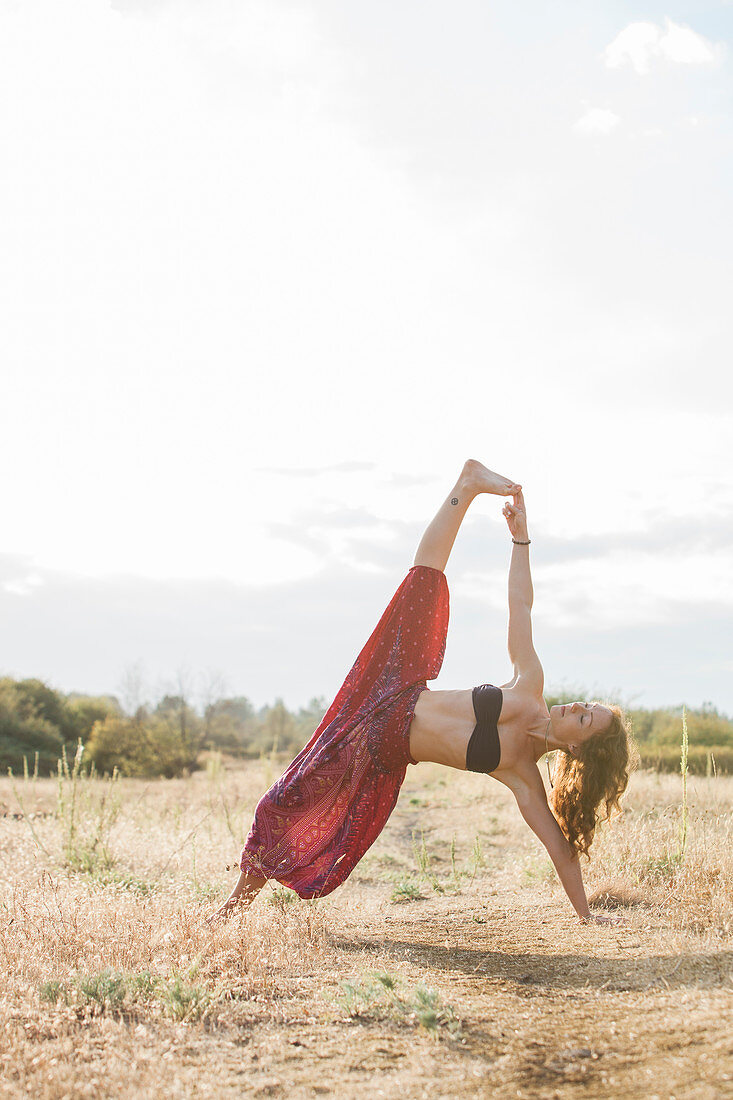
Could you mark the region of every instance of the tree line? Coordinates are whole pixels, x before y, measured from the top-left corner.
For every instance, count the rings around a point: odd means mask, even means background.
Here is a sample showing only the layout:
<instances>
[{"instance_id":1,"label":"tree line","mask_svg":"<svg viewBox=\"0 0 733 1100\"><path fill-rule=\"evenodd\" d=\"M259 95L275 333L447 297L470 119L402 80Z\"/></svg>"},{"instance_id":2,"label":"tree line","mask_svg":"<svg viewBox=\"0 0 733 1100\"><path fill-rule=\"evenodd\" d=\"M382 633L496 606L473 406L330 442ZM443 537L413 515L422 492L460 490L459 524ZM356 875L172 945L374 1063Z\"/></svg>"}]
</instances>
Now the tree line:
<instances>
[{"instance_id":1,"label":"tree line","mask_svg":"<svg viewBox=\"0 0 733 1100\"><path fill-rule=\"evenodd\" d=\"M18 773L26 768L41 775L55 774L63 751L73 757L80 740L85 748L84 759L90 766L93 762L99 773L111 773L115 767L123 776L178 776L198 768L202 754L210 750L238 757L257 757L274 752L296 753L308 739L325 714L327 702L317 697L295 711L288 710L281 698L258 709L245 695L214 699L198 707L184 694L164 694L156 703L144 702L125 708L116 696L86 696L75 693L64 694L38 679L16 680L6 677L0 679L0 768Z\"/></svg>"},{"instance_id":2,"label":"tree line","mask_svg":"<svg viewBox=\"0 0 733 1100\"><path fill-rule=\"evenodd\" d=\"M196 707L184 690L162 696L156 703L135 701L124 706L116 696L88 696L76 693L63 694L40 679L0 679L0 768L18 773L26 769L41 775L55 774L63 751L72 757L80 741L85 747L84 760L102 774L117 770L125 776L180 776L197 768L207 750L245 759L279 752L293 757L307 742L325 714L327 700L316 697L298 710L289 710L280 698L258 709L245 695L211 699ZM733 772L733 721L710 704L687 712L690 770L696 772ZM649 709L633 708L629 710L643 765L670 771L678 768L682 707ZM568 698L567 690L561 695L546 695L548 707ZM587 697L581 690L576 697Z\"/></svg>"}]
</instances>

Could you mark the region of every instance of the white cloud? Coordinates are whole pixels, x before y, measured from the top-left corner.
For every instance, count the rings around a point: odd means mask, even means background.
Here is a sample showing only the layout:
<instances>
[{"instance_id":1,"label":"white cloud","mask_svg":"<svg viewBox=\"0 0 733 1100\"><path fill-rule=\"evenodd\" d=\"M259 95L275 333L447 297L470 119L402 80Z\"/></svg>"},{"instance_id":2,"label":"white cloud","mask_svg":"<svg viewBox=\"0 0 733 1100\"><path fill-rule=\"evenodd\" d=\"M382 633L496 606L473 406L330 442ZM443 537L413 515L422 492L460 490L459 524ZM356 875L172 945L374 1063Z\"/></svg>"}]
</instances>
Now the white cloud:
<instances>
[{"instance_id":1,"label":"white cloud","mask_svg":"<svg viewBox=\"0 0 733 1100\"><path fill-rule=\"evenodd\" d=\"M662 37L659 44L661 55L673 62L683 64L713 64L721 48L712 43L689 28L677 25L668 20L666 32Z\"/></svg>"},{"instance_id":2,"label":"white cloud","mask_svg":"<svg viewBox=\"0 0 733 1100\"><path fill-rule=\"evenodd\" d=\"M574 124L573 129L582 135L609 134L620 124L620 117L609 109L591 108Z\"/></svg>"},{"instance_id":3,"label":"white cloud","mask_svg":"<svg viewBox=\"0 0 733 1100\"><path fill-rule=\"evenodd\" d=\"M631 24L621 31L605 51L606 67L613 68L619 67L628 61L638 73L648 73L649 58L658 51L661 34L660 28L650 23L639 22Z\"/></svg>"},{"instance_id":4,"label":"white cloud","mask_svg":"<svg viewBox=\"0 0 733 1100\"><path fill-rule=\"evenodd\" d=\"M724 48L722 44L713 43L691 29L674 23L667 18L665 28L649 22L630 23L607 47L604 54L607 67L616 68L628 63L641 75L648 74L653 60L660 58L673 63L697 65L714 63L721 55Z\"/></svg>"},{"instance_id":5,"label":"white cloud","mask_svg":"<svg viewBox=\"0 0 733 1100\"><path fill-rule=\"evenodd\" d=\"M24 596L28 594L45 583L43 578L37 573L31 573L5 582L2 585L3 590L11 595Z\"/></svg>"},{"instance_id":6,"label":"white cloud","mask_svg":"<svg viewBox=\"0 0 733 1100\"><path fill-rule=\"evenodd\" d=\"M556 628L580 628L591 625L596 630L637 627L673 621L680 609L693 604L729 608L733 605L733 582L731 578L731 552L726 548L719 553L705 552L676 553L672 547L664 554L639 552L634 546L616 549L603 557L602 571L598 570L598 560L589 559L535 566L536 615L539 620Z\"/></svg>"}]
</instances>

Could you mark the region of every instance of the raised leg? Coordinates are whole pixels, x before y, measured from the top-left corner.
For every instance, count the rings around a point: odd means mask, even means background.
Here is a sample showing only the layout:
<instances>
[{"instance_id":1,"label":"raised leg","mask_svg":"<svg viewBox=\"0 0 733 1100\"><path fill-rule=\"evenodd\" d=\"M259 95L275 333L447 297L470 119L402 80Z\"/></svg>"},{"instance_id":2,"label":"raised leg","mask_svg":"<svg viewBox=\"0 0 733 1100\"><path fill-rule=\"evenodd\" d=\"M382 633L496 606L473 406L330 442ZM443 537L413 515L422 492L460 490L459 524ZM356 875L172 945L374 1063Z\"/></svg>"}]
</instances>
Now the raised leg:
<instances>
[{"instance_id":1,"label":"raised leg","mask_svg":"<svg viewBox=\"0 0 733 1100\"><path fill-rule=\"evenodd\" d=\"M465 464L457 481L424 533L417 550L413 564L427 566L444 571L459 528L472 500L481 493L489 493L507 497L520 491L521 486L504 477L489 470L476 460L469 459Z\"/></svg>"}]
</instances>

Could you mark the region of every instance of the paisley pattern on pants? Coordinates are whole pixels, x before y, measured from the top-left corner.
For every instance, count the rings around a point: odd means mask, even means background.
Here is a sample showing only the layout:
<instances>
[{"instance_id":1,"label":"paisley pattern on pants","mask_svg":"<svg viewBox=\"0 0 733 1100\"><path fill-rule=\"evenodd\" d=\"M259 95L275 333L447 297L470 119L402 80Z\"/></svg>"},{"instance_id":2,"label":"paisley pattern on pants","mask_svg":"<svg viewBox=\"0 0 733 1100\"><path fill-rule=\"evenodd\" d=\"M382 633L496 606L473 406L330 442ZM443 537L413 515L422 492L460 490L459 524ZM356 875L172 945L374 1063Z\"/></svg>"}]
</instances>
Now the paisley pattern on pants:
<instances>
[{"instance_id":1,"label":"paisley pattern on pants","mask_svg":"<svg viewBox=\"0 0 733 1100\"><path fill-rule=\"evenodd\" d=\"M260 801L241 858L241 870L279 881L305 898L327 895L343 882L381 832L396 803L408 763L416 763L409 755L409 729L418 695L427 688L425 681L437 677L443 661L449 614L449 595L445 573L425 565L410 568L310 741Z\"/></svg>"}]
</instances>

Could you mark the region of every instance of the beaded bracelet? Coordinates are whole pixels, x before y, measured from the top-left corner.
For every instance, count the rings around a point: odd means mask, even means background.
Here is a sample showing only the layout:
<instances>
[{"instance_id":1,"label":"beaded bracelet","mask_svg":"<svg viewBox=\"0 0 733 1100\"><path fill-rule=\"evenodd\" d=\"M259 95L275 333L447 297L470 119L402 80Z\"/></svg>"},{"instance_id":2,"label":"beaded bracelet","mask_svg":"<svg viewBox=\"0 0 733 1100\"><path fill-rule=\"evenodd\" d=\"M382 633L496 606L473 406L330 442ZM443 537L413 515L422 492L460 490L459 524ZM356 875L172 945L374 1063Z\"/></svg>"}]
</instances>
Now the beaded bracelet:
<instances>
[{"instance_id":1,"label":"beaded bracelet","mask_svg":"<svg viewBox=\"0 0 733 1100\"><path fill-rule=\"evenodd\" d=\"M516 540L512 537L512 542L516 545L529 545L531 544L531 540L525 541Z\"/></svg>"}]
</instances>

